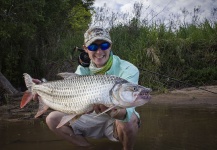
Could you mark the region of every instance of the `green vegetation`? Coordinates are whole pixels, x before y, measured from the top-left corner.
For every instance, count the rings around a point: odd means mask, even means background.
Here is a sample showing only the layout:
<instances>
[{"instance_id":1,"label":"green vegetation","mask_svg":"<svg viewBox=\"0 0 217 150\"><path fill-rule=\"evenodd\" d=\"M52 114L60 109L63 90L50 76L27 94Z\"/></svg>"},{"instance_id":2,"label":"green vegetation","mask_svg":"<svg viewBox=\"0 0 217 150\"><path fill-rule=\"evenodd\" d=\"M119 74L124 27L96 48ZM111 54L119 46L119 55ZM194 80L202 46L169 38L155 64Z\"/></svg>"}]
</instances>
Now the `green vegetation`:
<instances>
[{"instance_id":1,"label":"green vegetation","mask_svg":"<svg viewBox=\"0 0 217 150\"><path fill-rule=\"evenodd\" d=\"M17 87L23 84L23 80L22 74L26 72L39 79L44 77L50 80L55 78L56 73L64 71L75 71L77 64L77 57L79 53L73 51L74 46L82 47L83 41L83 33L87 28L91 18L91 7L93 0L86 0L85 3L80 0L38 0L36 1L4 0L0 2L1 8L0 12L1 16L0 25L0 39L1 43L0 48L0 70L15 87ZM118 14L113 13L109 21L113 43L113 51L122 58L131 62L140 68L140 84L145 85L157 90L160 89L166 90L166 88L188 86L173 81L169 78L162 77L160 74L166 75L196 86L210 84L216 84L217 78L217 24L216 20L205 20L198 23L196 13L192 17L192 23L187 24L185 22L174 29L174 24L172 19L170 25L166 25L163 23L156 23L152 20L152 24L143 23L139 20L141 15L141 8L138 3L135 8L135 17L130 20L128 24L116 23L114 21ZM98 20L103 17L96 14ZM104 19L109 20L104 13ZM147 71L160 73L155 74Z\"/></svg>"},{"instance_id":2,"label":"green vegetation","mask_svg":"<svg viewBox=\"0 0 217 150\"><path fill-rule=\"evenodd\" d=\"M215 23L213 26L206 20L206 21L198 26L192 24L185 27L181 27L175 31L168 30L164 25L159 25L158 27L148 26L144 26L131 28L130 26L119 26L112 29L112 36L114 41L114 51L123 58L130 61L134 64L140 68L141 74L141 84L145 84L151 86L158 89L160 85L170 87L180 87L179 83L171 81L171 80L158 75L153 74L146 71L142 71L143 69L169 76L195 85L216 84L217 76L217 27Z\"/></svg>"}]
</instances>

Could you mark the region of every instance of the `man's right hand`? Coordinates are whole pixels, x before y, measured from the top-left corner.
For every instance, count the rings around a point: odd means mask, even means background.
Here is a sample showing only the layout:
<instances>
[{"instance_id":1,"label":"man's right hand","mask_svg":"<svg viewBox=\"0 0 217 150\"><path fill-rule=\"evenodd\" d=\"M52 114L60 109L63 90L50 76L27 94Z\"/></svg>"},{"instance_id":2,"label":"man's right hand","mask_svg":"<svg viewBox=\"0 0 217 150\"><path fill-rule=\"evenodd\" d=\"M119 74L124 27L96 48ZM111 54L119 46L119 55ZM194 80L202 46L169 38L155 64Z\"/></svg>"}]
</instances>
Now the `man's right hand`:
<instances>
[{"instance_id":1,"label":"man's right hand","mask_svg":"<svg viewBox=\"0 0 217 150\"><path fill-rule=\"evenodd\" d=\"M37 84L40 84L42 81L38 79L32 79L33 82Z\"/></svg>"},{"instance_id":2,"label":"man's right hand","mask_svg":"<svg viewBox=\"0 0 217 150\"><path fill-rule=\"evenodd\" d=\"M43 82L38 79L32 79L32 80L35 84L39 84ZM36 94L33 96L33 100L38 100L38 94Z\"/></svg>"}]
</instances>

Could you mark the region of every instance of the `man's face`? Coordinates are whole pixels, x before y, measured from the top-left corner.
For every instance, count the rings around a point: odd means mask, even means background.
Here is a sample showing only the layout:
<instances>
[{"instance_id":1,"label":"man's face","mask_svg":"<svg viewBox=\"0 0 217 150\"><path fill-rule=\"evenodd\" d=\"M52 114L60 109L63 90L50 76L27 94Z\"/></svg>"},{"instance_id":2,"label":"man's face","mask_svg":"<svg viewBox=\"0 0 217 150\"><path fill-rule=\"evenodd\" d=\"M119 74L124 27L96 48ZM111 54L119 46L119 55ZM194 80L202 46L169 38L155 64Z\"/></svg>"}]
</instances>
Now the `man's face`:
<instances>
[{"instance_id":1,"label":"man's face","mask_svg":"<svg viewBox=\"0 0 217 150\"><path fill-rule=\"evenodd\" d=\"M83 46L84 49L87 54L88 52L89 57L98 68L100 68L104 66L108 60L110 55L111 47L111 46L107 49L106 50L102 50L100 46L101 44L107 42L103 40L97 40L93 42L94 44L98 45L99 48L95 51L93 51L87 50L89 49L85 46Z\"/></svg>"}]
</instances>

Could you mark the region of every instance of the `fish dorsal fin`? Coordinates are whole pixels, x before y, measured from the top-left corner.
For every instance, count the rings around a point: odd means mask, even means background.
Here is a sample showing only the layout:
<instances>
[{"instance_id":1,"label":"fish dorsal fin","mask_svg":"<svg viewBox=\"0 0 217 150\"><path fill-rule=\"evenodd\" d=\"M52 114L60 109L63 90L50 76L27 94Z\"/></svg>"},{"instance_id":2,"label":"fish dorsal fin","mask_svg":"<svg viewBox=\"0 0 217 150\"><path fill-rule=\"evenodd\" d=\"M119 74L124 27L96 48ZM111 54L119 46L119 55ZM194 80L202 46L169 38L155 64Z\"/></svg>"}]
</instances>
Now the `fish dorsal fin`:
<instances>
[{"instance_id":1,"label":"fish dorsal fin","mask_svg":"<svg viewBox=\"0 0 217 150\"><path fill-rule=\"evenodd\" d=\"M69 79L80 75L76 74L76 73L65 72L61 72L63 73L58 73L57 75L65 79Z\"/></svg>"},{"instance_id":2,"label":"fish dorsal fin","mask_svg":"<svg viewBox=\"0 0 217 150\"><path fill-rule=\"evenodd\" d=\"M39 106L37 114L35 115L35 119L36 118L40 116L44 113L46 112L49 107L45 104L40 96L38 96L39 102Z\"/></svg>"},{"instance_id":3,"label":"fish dorsal fin","mask_svg":"<svg viewBox=\"0 0 217 150\"><path fill-rule=\"evenodd\" d=\"M81 115L73 114L69 114L71 115L67 115L63 117L62 118L59 124L58 124L56 128L60 128L61 127L71 120L74 122L78 119L79 119Z\"/></svg>"},{"instance_id":4,"label":"fish dorsal fin","mask_svg":"<svg viewBox=\"0 0 217 150\"><path fill-rule=\"evenodd\" d=\"M96 115L96 116L93 117L95 118L103 114L116 107L116 105L115 105L113 106L112 106L107 109L101 113Z\"/></svg>"}]
</instances>

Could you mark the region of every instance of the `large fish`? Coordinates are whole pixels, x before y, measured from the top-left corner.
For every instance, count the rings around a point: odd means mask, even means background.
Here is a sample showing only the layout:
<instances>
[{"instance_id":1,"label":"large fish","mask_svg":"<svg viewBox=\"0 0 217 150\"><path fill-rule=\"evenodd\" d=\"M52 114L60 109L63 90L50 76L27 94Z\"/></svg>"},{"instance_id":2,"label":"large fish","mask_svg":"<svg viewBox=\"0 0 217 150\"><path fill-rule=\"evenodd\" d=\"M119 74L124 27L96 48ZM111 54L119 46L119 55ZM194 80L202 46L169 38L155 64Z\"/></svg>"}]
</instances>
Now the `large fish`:
<instances>
[{"instance_id":1,"label":"large fish","mask_svg":"<svg viewBox=\"0 0 217 150\"><path fill-rule=\"evenodd\" d=\"M65 79L54 81L46 82L39 84L35 84L32 80L31 76L24 72L24 77L26 85L28 89L24 94L20 106L22 108L33 98L35 94L38 94L39 104L39 108L35 118L43 114L49 107L56 110L66 113L67 115L63 117L57 128L59 128L70 120L79 118L83 114L93 110L94 104L102 104L108 107L108 109L102 113L104 113L114 108L122 108L135 107L140 106L146 103L150 100L150 95L151 89L135 84L129 82L121 78L111 75L91 75L87 76L81 75L77 75L73 73L60 73L59 75Z\"/></svg>"}]
</instances>

